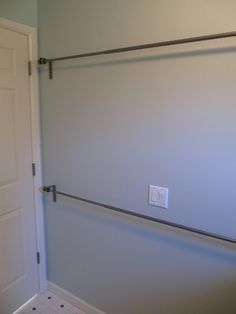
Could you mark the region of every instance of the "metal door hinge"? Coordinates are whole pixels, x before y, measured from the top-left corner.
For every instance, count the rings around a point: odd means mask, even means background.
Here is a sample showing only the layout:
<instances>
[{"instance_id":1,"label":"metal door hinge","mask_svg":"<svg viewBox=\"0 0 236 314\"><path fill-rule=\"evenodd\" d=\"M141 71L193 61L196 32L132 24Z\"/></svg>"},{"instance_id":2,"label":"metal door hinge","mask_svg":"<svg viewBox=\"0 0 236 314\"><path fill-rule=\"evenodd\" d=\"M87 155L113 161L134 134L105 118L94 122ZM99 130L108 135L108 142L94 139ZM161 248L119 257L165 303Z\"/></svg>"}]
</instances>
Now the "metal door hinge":
<instances>
[{"instance_id":1,"label":"metal door hinge","mask_svg":"<svg viewBox=\"0 0 236 314\"><path fill-rule=\"evenodd\" d=\"M40 253L38 251L36 255L37 263L38 264L40 264Z\"/></svg>"},{"instance_id":2,"label":"metal door hinge","mask_svg":"<svg viewBox=\"0 0 236 314\"><path fill-rule=\"evenodd\" d=\"M36 176L36 164L34 163L32 163L32 175L35 176Z\"/></svg>"},{"instance_id":3,"label":"metal door hinge","mask_svg":"<svg viewBox=\"0 0 236 314\"><path fill-rule=\"evenodd\" d=\"M28 75L31 76L32 74L32 62L30 61L28 61Z\"/></svg>"}]
</instances>

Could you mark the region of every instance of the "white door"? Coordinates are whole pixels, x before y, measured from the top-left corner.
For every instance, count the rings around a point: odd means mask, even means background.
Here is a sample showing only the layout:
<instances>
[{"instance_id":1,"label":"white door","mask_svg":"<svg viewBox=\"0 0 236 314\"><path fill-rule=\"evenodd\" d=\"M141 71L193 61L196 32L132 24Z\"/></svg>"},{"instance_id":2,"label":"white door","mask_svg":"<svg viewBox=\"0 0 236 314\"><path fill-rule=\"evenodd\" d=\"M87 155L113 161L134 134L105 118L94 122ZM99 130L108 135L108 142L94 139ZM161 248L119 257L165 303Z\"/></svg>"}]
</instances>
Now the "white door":
<instances>
[{"instance_id":1,"label":"white door","mask_svg":"<svg viewBox=\"0 0 236 314\"><path fill-rule=\"evenodd\" d=\"M27 36L16 32L0 28L0 314L10 314L37 293L38 289L38 270L36 258L36 232L33 190L32 163L30 112L30 95L28 69L28 47Z\"/></svg>"}]
</instances>

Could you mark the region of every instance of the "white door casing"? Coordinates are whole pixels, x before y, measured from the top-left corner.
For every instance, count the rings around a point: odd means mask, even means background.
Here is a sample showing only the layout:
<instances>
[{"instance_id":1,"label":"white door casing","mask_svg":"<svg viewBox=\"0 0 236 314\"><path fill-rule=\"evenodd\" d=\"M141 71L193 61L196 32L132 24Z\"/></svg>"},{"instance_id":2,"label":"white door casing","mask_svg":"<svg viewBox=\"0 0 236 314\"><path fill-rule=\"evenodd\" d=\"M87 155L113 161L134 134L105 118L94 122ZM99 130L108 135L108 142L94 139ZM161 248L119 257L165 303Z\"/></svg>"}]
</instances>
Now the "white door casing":
<instances>
[{"instance_id":1,"label":"white door casing","mask_svg":"<svg viewBox=\"0 0 236 314\"><path fill-rule=\"evenodd\" d=\"M41 174L39 131L37 76L36 65L37 56L36 51L36 33L34 29L0 19L0 314L10 314L35 294L46 289L45 261L43 231L43 221L42 202L39 188L41 187ZM32 59L33 54L35 58L32 76L28 75L28 61ZM33 178L31 166L32 162L36 163L37 175ZM36 255L39 251L41 256L41 264L37 264Z\"/></svg>"}]
</instances>

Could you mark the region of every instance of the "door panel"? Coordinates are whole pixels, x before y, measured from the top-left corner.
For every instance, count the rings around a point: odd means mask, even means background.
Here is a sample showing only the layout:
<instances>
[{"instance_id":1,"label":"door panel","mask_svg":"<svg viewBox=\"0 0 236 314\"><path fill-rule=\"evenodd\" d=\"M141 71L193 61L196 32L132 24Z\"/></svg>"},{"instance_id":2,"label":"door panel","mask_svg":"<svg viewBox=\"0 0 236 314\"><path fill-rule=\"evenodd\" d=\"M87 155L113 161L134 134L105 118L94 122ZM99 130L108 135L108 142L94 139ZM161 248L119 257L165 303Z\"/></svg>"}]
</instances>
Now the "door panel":
<instances>
[{"instance_id":1,"label":"door panel","mask_svg":"<svg viewBox=\"0 0 236 314\"><path fill-rule=\"evenodd\" d=\"M12 31L0 28L0 314L10 314L34 295L38 290L38 272L36 260L36 236L34 202L33 193L33 182L31 166L32 162L31 139L30 110L30 95L28 71L28 43L25 35Z\"/></svg>"},{"instance_id":2,"label":"door panel","mask_svg":"<svg viewBox=\"0 0 236 314\"><path fill-rule=\"evenodd\" d=\"M7 71L11 73L16 73L14 72L15 68L14 64L15 58L14 49L0 47L0 69L3 70Z\"/></svg>"},{"instance_id":3,"label":"door panel","mask_svg":"<svg viewBox=\"0 0 236 314\"><path fill-rule=\"evenodd\" d=\"M1 128L5 131L0 134L0 145L1 149L0 160L0 164L3 165L4 163L4 167L0 167L0 186L17 180L17 167L16 144L16 132L15 127L16 115L16 111L15 94L14 90L0 89L0 122Z\"/></svg>"},{"instance_id":4,"label":"door panel","mask_svg":"<svg viewBox=\"0 0 236 314\"><path fill-rule=\"evenodd\" d=\"M5 253L0 255L0 262L2 274L1 287L1 291L5 291L13 284L24 276L24 256L23 233L23 225L22 212L20 208L0 217L0 251ZM6 238L9 241L5 241Z\"/></svg>"}]
</instances>

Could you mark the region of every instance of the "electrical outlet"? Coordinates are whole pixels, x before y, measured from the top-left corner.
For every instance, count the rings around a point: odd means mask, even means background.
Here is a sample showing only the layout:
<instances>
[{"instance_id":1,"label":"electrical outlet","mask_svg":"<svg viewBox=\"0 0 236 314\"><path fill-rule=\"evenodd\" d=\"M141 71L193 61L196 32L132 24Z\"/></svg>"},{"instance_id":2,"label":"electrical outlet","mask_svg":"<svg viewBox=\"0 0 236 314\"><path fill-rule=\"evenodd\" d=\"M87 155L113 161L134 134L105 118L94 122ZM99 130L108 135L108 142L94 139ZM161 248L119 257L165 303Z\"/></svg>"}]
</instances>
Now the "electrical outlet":
<instances>
[{"instance_id":1,"label":"electrical outlet","mask_svg":"<svg viewBox=\"0 0 236 314\"><path fill-rule=\"evenodd\" d=\"M152 185L149 185L149 197L148 201L150 205L156 206L164 208L168 208L168 188L160 187Z\"/></svg>"}]
</instances>

